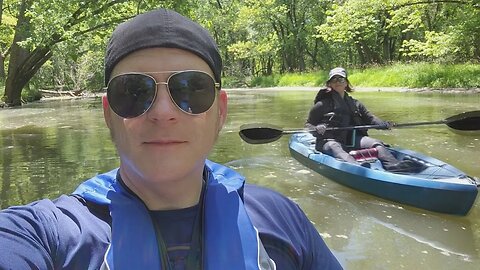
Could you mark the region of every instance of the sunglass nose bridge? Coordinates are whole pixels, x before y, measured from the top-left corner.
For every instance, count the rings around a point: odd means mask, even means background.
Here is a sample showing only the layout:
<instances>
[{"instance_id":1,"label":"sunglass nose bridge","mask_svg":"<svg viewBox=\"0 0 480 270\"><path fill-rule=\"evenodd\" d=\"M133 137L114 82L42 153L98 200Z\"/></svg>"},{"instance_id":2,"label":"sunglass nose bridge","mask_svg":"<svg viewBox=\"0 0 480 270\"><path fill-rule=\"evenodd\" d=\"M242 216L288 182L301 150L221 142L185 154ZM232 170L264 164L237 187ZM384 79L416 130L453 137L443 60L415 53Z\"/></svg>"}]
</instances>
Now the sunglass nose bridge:
<instances>
[{"instance_id":1,"label":"sunglass nose bridge","mask_svg":"<svg viewBox=\"0 0 480 270\"><path fill-rule=\"evenodd\" d=\"M167 90L168 90L168 83L166 82L161 81L163 82L159 82L155 81L155 85L156 85L158 91L159 84L160 85L165 85Z\"/></svg>"}]
</instances>

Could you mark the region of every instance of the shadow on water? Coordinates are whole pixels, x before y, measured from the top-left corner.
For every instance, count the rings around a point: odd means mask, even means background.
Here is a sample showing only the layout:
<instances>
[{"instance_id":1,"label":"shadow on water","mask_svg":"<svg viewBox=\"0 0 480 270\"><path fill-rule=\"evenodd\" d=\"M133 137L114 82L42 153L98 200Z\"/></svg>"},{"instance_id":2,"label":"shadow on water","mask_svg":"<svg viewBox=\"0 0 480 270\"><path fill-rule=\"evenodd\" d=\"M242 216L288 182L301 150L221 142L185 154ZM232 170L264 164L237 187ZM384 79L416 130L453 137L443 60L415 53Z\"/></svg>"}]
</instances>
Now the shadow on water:
<instances>
[{"instance_id":1,"label":"shadow on water","mask_svg":"<svg viewBox=\"0 0 480 270\"><path fill-rule=\"evenodd\" d=\"M1 177L0 182L0 205L2 209L12 205L23 204L43 198L53 198L63 193L69 194L81 180L111 168L114 164L118 163L113 146L110 141L101 116L100 107L92 107L90 103L95 101L84 100L72 102L52 102L29 104L24 108L0 111L0 123L2 127L0 131L0 148L2 152L0 156L0 173ZM101 125L102 129L96 129Z\"/></svg>"}]
</instances>

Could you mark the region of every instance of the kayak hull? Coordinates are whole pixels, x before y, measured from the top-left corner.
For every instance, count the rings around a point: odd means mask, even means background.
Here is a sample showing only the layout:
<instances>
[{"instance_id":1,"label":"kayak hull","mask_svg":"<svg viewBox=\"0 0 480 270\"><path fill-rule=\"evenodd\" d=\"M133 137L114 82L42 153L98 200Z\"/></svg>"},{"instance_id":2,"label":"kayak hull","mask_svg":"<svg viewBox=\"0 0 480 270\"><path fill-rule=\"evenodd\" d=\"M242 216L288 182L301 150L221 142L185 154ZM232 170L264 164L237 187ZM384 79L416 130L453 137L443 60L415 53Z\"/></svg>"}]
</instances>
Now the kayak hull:
<instances>
[{"instance_id":1,"label":"kayak hull","mask_svg":"<svg viewBox=\"0 0 480 270\"><path fill-rule=\"evenodd\" d=\"M399 174L385 171L378 160L372 163L370 168L360 166L355 164L344 162L319 152L315 150L315 139L309 132L291 135L289 146L291 155L304 165L320 174L338 183L360 191L393 201L436 212L458 215L466 215L474 203L478 192L477 179L468 176L463 172L448 164L437 159L423 155L414 151L397 148L390 148L393 154L399 158L409 157L425 165L425 169L418 173L405 173Z\"/></svg>"}]
</instances>

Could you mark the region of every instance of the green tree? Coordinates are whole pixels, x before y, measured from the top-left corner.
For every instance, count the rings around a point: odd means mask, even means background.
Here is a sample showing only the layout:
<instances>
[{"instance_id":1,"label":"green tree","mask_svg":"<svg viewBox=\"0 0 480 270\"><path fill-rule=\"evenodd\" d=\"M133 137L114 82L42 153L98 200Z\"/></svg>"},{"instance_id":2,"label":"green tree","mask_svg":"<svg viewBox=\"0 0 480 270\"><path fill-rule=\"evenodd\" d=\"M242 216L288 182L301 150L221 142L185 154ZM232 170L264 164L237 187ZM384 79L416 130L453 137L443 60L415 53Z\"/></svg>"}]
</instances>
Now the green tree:
<instances>
[{"instance_id":1,"label":"green tree","mask_svg":"<svg viewBox=\"0 0 480 270\"><path fill-rule=\"evenodd\" d=\"M236 21L233 25L234 33L236 37L228 47L228 52L243 65L240 65L249 70L249 75L268 75L274 72L282 72L303 71L316 66L319 62L319 57L322 47L321 40L313 37L314 27L324 20L326 10L329 5L329 1L299 0L272 0L260 1L246 0L239 7Z\"/></svg>"},{"instance_id":2,"label":"green tree","mask_svg":"<svg viewBox=\"0 0 480 270\"><path fill-rule=\"evenodd\" d=\"M466 62L474 60L480 60L480 50L478 44L480 44L480 5L465 1L439 1L439 3L418 3L414 5L408 6L409 10L415 6L421 13L422 20L415 25L415 34L409 39L403 40L401 51L404 55L410 59L425 60L431 60L449 63L453 63ZM398 9L407 9L407 5Z\"/></svg>"},{"instance_id":3,"label":"green tree","mask_svg":"<svg viewBox=\"0 0 480 270\"><path fill-rule=\"evenodd\" d=\"M447 1L391 0L350 0L333 5L325 22L317 27L317 36L338 46L336 52L341 58L341 62L356 65L381 64L404 59L430 61L441 59L447 62L465 61L469 59L478 59L480 33L479 32L479 5L477 0L461 1Z\"/></svg>"},{"instance_id":4,"label":"green tree","mask_svg":"<svg viewBox=\"0 0 480 270\"><path fill-rule=\"evenodd\" d=\"M272 73L274 60L279 45L275 34L271 32L267 18L265 15L265 10L271 8L274 1L245 1L244 5L238 8L236 19L232 21L232 29L235 34L235 38L231 40L227 47L227 52L231 55L231 59L236 61L238 66L237 69L240 73L247 76L267 75Z\"/></svg>"},{"instance_id":5,"label":"green tree","mask_svg":"<svg viewBox=\"0 0 480 270\"><path fill-rule=\"evenodd\" d=\"M122 5L125 1L106 1L102 3L95 1L77 1L21 0L18 7L17 20L13 41L10 47L10 53L7 76L5 86L4 101L9 106L16 106L21 105L21 92L45 62L52 58L54 46L63 41L78 38L87 33L110 26L117 22L125 19L128 10L123 10Z\"/></svg>"}]
</instances>

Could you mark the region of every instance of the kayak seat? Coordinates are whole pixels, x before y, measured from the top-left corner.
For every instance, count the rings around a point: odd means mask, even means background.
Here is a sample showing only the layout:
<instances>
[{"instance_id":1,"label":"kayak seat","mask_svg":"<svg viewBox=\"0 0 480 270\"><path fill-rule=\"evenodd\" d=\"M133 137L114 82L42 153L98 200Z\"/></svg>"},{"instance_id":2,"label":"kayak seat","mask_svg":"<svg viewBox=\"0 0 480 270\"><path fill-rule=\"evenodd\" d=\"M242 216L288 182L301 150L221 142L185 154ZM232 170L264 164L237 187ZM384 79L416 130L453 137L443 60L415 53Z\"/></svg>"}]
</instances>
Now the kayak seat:
<instances>
[{"instance_id":1,"label":"kayak seat","mask_svg":"<svg viewBox=\"0 0 480 270\"><path fill-rule=\"evenodd\" d=\"M378 158L378 150L375 148L365 148L363 149L353 150L348 153L357 161L360 162L373 162L377 160Z\"/></svg>"}]
</instances>

